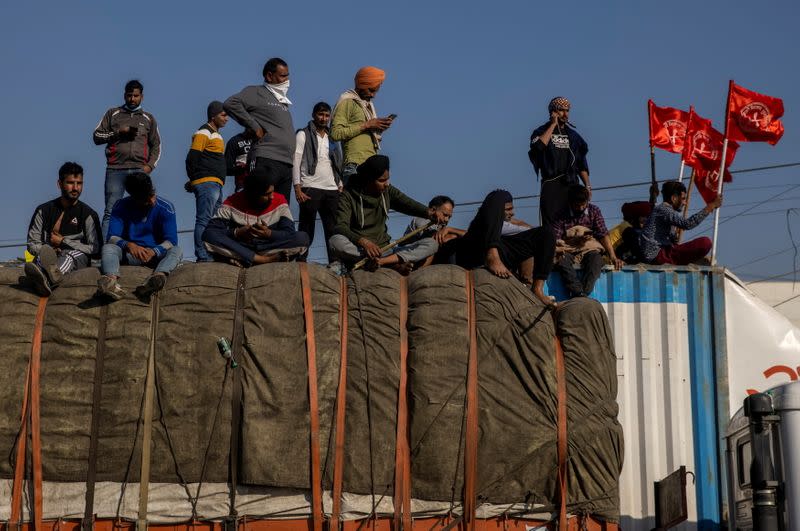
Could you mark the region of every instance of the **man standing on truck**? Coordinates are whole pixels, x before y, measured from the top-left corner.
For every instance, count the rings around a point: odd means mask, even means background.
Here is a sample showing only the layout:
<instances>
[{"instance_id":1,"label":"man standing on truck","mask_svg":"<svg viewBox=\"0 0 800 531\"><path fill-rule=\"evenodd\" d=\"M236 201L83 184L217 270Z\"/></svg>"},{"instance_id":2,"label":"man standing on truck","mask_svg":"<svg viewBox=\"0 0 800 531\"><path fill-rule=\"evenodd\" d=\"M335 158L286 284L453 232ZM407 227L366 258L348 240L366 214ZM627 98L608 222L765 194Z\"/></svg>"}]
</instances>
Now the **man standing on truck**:
<instances>
[{"instance_id":1,"label":"man standing on truck","mask_svg":"<svg viewBox=\"0 0 800 531\"><path fill-rule=\"evenodd\" d=\"M106 144L105 152L107 163L105 182L105 205L102 223L102 236L107 237L111 210L117 201L123 197L125 190L125 180L127 175L137 172L151 173L157 165L161 155L161 141L156 120L152 114L142 109L143 93L143 84L137 80L131 80L124 87L124 105L108 109L94 130L93 139L96 145Z\"/></svg>"},{"instance_id":2,"label":"man standing on truck","mask_svg":"<svg viewBox=\"0 0 800 531\"><path fill-rule=\"evenodd\" d=\"M567 194L570 185L579 184L579 179L589 191L591 200L591 188L587 158L588 146L584 139L569 124L570 101L563 97L555 97L548 104L549 121L535 129L531 136L528 155L536 173L541 179L540 213L542 225L552 224L558 214L568 206Z\"/></svg>"},{"instance_id":3,"label":"man standing on truck","mask_svg":"<svg viewBox=\"0 0 800 531\"><path fill-rule=\"evenodd\" d=\"M703 260L712 248L712 241L707 237L700 237L682 244L678 242L677 229L689 230L695 228L712 212L722 205L722 195L718 196L701 210L687 219L681 213L686 202L687 194L686 187L678 181L666 181L662 187L663 202L655 207L648 218L640 235L640 247L645 262L658 265L663 264L686 265Z\"/></svg>"},{"instance_id":4,"label":"man standing on truck","mask_svg":"<svg viewBox=\"0 0 800 531\"><path fill-rule=\"evenodd\" d=\"M378 118L373 101L385 78L385 72L377 67L366 66L358 70L354 78L355 88L342 93L333 111L330 136L333 141L341 143L344 157L342 176L345 186L350 177L356 174L357 167L380 150L381 133L391 126L394 117Z\"/></svg>"},{"instance_id":5,"label":"man standing on truck","mask_svg":"<svg viewBox=\"0 0 800 531\"><path fill-rule=\"evenodd\" d=\"M252 130L258 140L253 144L250 153L250 171L258 167L264 167L275 184L275 190L288 199L292 189L292 164L295 147L295 131L289 109L291 102L287 96L290 85L288 64L282 58L271 58L265 64L262 71L264 83L247 87L224 102L224 110L241 125Z\"/></svg>"}]
</instances>

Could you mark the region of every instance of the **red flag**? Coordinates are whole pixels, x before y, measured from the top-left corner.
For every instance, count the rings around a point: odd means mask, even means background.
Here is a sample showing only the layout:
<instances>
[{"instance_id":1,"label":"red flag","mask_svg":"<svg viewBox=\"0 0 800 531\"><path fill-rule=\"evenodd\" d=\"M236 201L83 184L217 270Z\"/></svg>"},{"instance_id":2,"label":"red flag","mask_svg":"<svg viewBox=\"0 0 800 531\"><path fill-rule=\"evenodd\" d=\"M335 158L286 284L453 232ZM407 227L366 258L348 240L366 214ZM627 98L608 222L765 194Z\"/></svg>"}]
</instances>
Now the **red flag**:
<instances>
[{"instance_id":1,"label":"red flag","mask_svg":"<svg viewBox=\"0 0 800 531\"><path fill-rule=\"evenodd\" d=\"M729 90L727 109L727 135L730 140L734 140L754 142L767 142L773 146L779 141L785 131L780 119L784 113L783 101L781 99L757 93L737 85L731 80Z\"/></svg>"},{"instance_id":2,"label":"red flag","mask_svg":"<svg viewBox=\"0 0 800 531\"><path fill-rule=\"evenodd\" d=\"M696 169L695 174L694 181L696 188L707 204L714 200L717 196L717 192L719 183L719 163L715 169ZM732 176L726 167L724 179L724 182L732 182Z\"/></svg>"},{"instance_id":3,"label":"red flag","mask_svg":"<svg viewBox=\"0 0 800 531\"><path fill-rule=\"evenodd\" d=\"M722 134L713 127L710 120L700 117L692 110L689 117L685 144L683 154L683 159L686 164L698 170L703 169L719 169L724 138ZM726 155L726 168L730 166L733 161L739 145L737 142L729 140Z\"/></svg>"},{"instance_id":4,"label":"red flag","mask_svg":"<svg viewBox=\"0 0 800 531\"><path fill-rule=\"evenodd\" d=\"M648 100L649 118L650 142L651 147L656 147L674 153L682 153L684 148L684 140L689 116L688 112L669 107L659 107L654 104L652 100Z\"/></svg>"}]
</instances>

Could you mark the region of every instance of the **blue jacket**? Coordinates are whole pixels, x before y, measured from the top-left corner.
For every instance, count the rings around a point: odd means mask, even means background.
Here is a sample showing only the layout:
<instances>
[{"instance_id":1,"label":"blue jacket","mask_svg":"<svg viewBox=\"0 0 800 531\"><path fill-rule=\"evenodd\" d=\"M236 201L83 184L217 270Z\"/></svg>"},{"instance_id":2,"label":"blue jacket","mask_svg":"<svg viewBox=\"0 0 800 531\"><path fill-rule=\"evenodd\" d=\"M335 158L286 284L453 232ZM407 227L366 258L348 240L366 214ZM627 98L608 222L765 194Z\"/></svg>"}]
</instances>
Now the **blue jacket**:
<instances>
[{"instance_id":1,"label":"blue jacket","mask_svg":"<svg viewBox=\"0 0 800 531\"><path fill-rule=\"evenodd\" d=\"M138 245L153 249L158 257L162 256L171 248L177 245L177 225L174 205L169 201L157 196L155 205L147 210L143 210L135 204L130 197L125 197L117 202L112 209L108 233L108 243L114 243L124 250L128 242L132 242Z\"/></svg>"}]
</instances>

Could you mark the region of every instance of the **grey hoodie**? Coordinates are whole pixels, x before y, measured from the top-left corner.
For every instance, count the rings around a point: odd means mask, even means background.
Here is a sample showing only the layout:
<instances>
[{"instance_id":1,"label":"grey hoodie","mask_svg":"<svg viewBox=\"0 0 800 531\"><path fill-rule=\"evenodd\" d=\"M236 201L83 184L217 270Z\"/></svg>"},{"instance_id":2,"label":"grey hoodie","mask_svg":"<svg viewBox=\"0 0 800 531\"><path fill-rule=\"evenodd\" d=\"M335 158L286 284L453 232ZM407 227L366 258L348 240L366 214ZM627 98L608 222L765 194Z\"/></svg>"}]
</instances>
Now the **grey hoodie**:
<instances>
[{"instance_id":1,"label":"grey hoodie","mask_svg":"<svg viewBox=\"0 0 800 531\"><path fill-rule=\"evenodd\" d=\"M295 131L290 113L287 105L280 103L271 91L264 85L247 86L240 92L228 98L223 104L224 110L241 125L254 131L260 128L265 132L264 137L252 145L250 153L253 157L270 159L292 165L295 148Z\"/></svg>"}]
</instances>

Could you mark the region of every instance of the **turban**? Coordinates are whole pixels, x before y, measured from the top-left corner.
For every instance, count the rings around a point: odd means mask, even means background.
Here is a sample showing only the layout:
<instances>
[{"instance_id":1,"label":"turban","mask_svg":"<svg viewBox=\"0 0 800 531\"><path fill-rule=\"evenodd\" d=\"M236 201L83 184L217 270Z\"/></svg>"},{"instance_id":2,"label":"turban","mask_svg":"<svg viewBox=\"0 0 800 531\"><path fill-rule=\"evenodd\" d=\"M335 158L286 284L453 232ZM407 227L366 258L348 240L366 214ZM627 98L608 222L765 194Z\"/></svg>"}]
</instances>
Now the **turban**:
<instances>
[{"instance_id":1,"label":"turban","mask_svg":"<svg viewBox=\"0 0 800 531\"><path fill-rule=\"evenodd\" d=\"M385 72L378 68L370 66L366 66L360 69L359 69L355 76L355 88L375 88L381 85L385 78Z\"/></svg>"},{"instance_id":2,"label":"turban","mask_svg":"<svg viewBox=\"0 0 800 531\"><path fill-rule=\"evenodd\" d=\"M214 100L210 103L207 108L207 119L210 120L216 116L224 111L222 102Z\"/></svg>"},{"instance_id":3,"label":"turban","mask_svg":"<svg viewBox=\"0 0 800 531\"><path fill-rule=\"evenodd\" d=\"M641 217L648 217L652 210L651 204L647 201L638 201L634 202L624 203L621 209L623 215L623 219L629 223L637 221Z\"/></svg>"},{"instance_id":4,"label":"turban","mask_svg":"<svg viewBox=\"0 0 800 531\"><path fill-rule=\"evenodd\" d=\"M550 102L548 106L548 112L563 110L570 110L570 104L569 100L563 97L554 97Z\"/></svg>"},{"instance_id":5,"label":"turban","mask_svg":"<svg viewBox=\"0 0 800 531\"><path fill-rule=\"evenodd\" d=\"M385 171L389 170L390 165L388 156L383 155L373 155L357 167L357 174L364 182L377 180L379 178L383 175Z\"/></svg>"}]
</instances>

